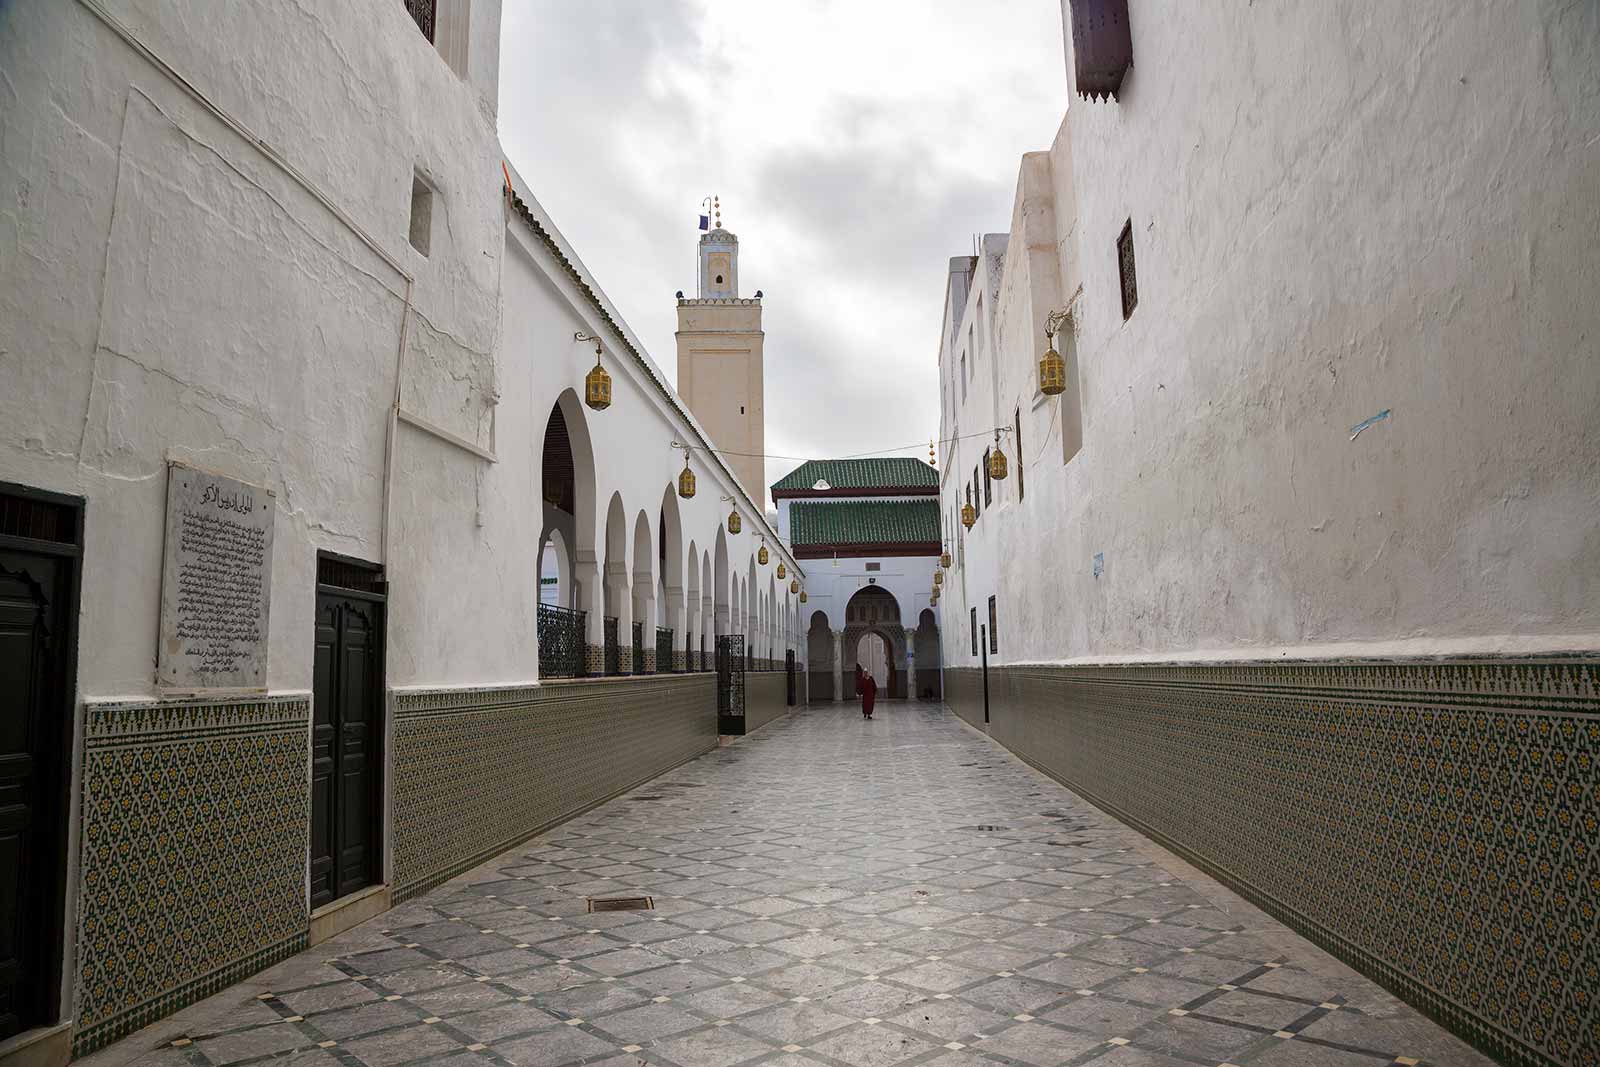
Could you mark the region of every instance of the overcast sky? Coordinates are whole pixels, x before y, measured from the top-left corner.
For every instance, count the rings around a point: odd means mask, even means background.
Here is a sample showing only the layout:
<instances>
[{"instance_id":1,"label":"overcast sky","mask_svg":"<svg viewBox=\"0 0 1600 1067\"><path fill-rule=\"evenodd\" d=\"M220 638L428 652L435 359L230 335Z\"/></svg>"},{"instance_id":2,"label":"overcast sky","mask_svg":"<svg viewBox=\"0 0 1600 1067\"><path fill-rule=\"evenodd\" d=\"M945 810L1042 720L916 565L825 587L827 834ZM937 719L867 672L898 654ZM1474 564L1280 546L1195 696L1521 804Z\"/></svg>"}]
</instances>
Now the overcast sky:
<instances>
[{"instance_id":1,"label":"overcast sky","mask_svg":"<svg viewBox=\"0 0 1600 1067\"><path fill-rule=\"evenodd\" d=\"M739 236L741 296L764 290L766 445L769 456L831 457L922 442L905 453L926 459L926 441L938 431L937 352L947 260L972 250L972 234L1008 227L1020 154L1049 146L1066 104L1059 0L504 0L499 124L508 155L664 371L676 378L674 291L694 294L697 209L704 195L721 194L724 225ZM768 458L768 484L797 465L792 459Z\"/></svg>"}]
</instances>

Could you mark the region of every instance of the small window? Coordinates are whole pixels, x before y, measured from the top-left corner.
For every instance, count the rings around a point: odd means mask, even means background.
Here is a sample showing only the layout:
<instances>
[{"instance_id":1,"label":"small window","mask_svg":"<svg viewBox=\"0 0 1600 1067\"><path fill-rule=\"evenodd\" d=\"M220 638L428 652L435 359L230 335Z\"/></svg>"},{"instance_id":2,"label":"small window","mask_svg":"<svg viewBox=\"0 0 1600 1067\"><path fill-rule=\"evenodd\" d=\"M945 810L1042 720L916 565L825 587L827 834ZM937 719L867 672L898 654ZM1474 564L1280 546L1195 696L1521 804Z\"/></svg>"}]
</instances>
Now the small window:
<instances>
[{"instance_id":1,"label":"small window","mask_svg":"<svg viewBox=\"0 0 1600 1067\"><path fill-rule=\"evenodd\" d=\"M989 650L990 654L997 654L998 650L997 635L997 620L996 597L991 595L988 599L988 630Z\"/></svg>"},{"instance_id":2,"label":"small window","mask_svg":"<svg viewBox=\"0 0 1600 1067\"><path fill-rule=\"evenodd\" d=\"M980 655L977 610L975 606L970 609L970 625L972 656L976 657Z\"/></svg>"},{"instance_id":3,"label":"small window","mask_svg":"<svg viewBox=\"0 0 1600 1067\"><path fill-rule=\"evenodd\" d=\"M865 570L869 572L874 572L881 571L881 562L869 562L865 564Z\"/></svg>"},{"instance_id":4,"label":"small window","mask_svg":"<svg viewBox=\"0 0 1600 1067\"><path fill-rule=\"evenodd\" d=\"M1126 223L1117 242L1117 248L1121 289L1122 311L1125 320L1131 317L1138 301L1131 217Z\"/></svg>"},{"instance_id":5,"label":"small window","mask_svg":"<svg viewBox=\"0 0 1600 1067\"><path fill-rule=\"evenodd\" d=\"M414 174L411 201L409 235L409 242L421 255L428 256L430 252L434 191L420 176Z\"/></svg>"},{"instance_id":6,"label":"small window","mask_svg":"<svg viewBox=\"0 0 1600 1067\"><path fill-rule=\"evenodd\" d=\"M743 415L745 414L745 406L741 404L740 409L740 414Z\"/></svg>"},{"instance_id":7,"label":"small window","mask_svg":"<svg viewBox=\"0 0 1600 1067\"><path fill-rule=\"evenodd\" d=\"M1015 410L1015 425L1014 429L1016 454L1016 472L1019 503L1024 498L1025 494L1022 433L1020 418L1020 405Z\"/></svg>"},{"instance_id":8,"label":"small window","mask_svg":"<svg viewBox=\"0 0 1600 1067\"><path fill-rule=\"evenodd\" d=\"M990 470L991 451L986 448L983 458L983 495L984 505L987 507L992 505L992 486Z\"/></svg>"},{"instance_id":9,"label":"small window","mask_svg":"<svg viewBox=\"0 0 1600 1067\"><path fill-rule=\"evenodd\" d=\"M979 469L975 466L972 484L974 495L973 497L975 517L980 517L983 511L984 504L977 492L980 482L979 473Z\"/></svg>"}]
</instances>

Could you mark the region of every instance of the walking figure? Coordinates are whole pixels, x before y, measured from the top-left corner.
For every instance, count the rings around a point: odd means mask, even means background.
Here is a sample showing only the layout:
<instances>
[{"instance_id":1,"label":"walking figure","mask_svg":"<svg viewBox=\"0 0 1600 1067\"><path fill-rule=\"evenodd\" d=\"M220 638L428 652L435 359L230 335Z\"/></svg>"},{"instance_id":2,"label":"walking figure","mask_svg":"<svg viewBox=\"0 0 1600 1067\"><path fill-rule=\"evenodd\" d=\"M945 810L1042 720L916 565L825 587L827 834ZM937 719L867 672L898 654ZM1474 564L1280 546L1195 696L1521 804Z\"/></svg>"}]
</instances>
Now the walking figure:
<instances>
[{"instance_id":1,"label":"walking figure","mask_svg":"<svg viewBox=\"0 0 1600 1067\"><path fill-rule=\"evenodd\" d=\"M861 688L863 718L872 720L877 688L875 679L872 674L864 672Z\"/></svg>"}]
</instances>

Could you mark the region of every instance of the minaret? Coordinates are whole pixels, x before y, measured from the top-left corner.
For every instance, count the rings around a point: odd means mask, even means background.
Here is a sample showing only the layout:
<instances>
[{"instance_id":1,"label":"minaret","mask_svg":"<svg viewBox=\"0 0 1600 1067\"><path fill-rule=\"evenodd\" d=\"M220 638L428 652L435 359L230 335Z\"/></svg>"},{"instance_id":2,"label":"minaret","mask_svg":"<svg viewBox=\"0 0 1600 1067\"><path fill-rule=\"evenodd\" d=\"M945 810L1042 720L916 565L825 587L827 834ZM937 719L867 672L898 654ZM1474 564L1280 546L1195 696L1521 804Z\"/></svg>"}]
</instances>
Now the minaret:
<instances>
[{"instance_id":1,"label":"minaret","mask_svg":"<svg viewBox=\"0 0 1600 1067\"><path fill-rule=\"evenodd\" d=\"M677 391L754 502L764 510L767 504L764 462L763 335L761 324L761 292L751 299L738 296L738 238L723 227L718 200L712 228L699 240L697 297L690 299L678 293Z\"/></svg>"}]
</instances>

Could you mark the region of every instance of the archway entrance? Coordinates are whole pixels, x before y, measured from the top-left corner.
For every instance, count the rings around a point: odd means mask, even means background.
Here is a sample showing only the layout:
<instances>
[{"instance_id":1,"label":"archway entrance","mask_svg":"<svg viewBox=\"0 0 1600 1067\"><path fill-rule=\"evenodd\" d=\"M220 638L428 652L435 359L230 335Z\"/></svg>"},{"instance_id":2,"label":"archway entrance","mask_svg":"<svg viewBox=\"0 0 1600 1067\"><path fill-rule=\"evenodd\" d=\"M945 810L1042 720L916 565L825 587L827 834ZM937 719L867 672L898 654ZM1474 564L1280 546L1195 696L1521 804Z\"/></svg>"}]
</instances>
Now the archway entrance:
<instances>
[{"instance_id":1,"label":"archway entrance","mask_svg":"<svg viewBox=\"0 0 1600 1067\"><path fill-rule=\"evenodd\" d=\"M881 698L902 698L906 696L905 659L905 638L898 601L890 592L874 584L857 589L846 605L844 639L841 650L844 660L841 680L847 700L857 697L854 669L858 660L864 670L869 670L867 658L882 663L881 673L875 673Z\"/></svg>"},{"instance_id":2,"label":"archway entrance","mask_svg":"<svg viewBox=\"0 0 1600 1067\"><path fill-rule=\"evenodd\" d=\"M873 676L880 693L889 694L891 686L893 663L893 649L888 637L875 631L870 631L861 635L856 647L854 662L860 665L864 673Z\"/></svg>"}]
</instances>

